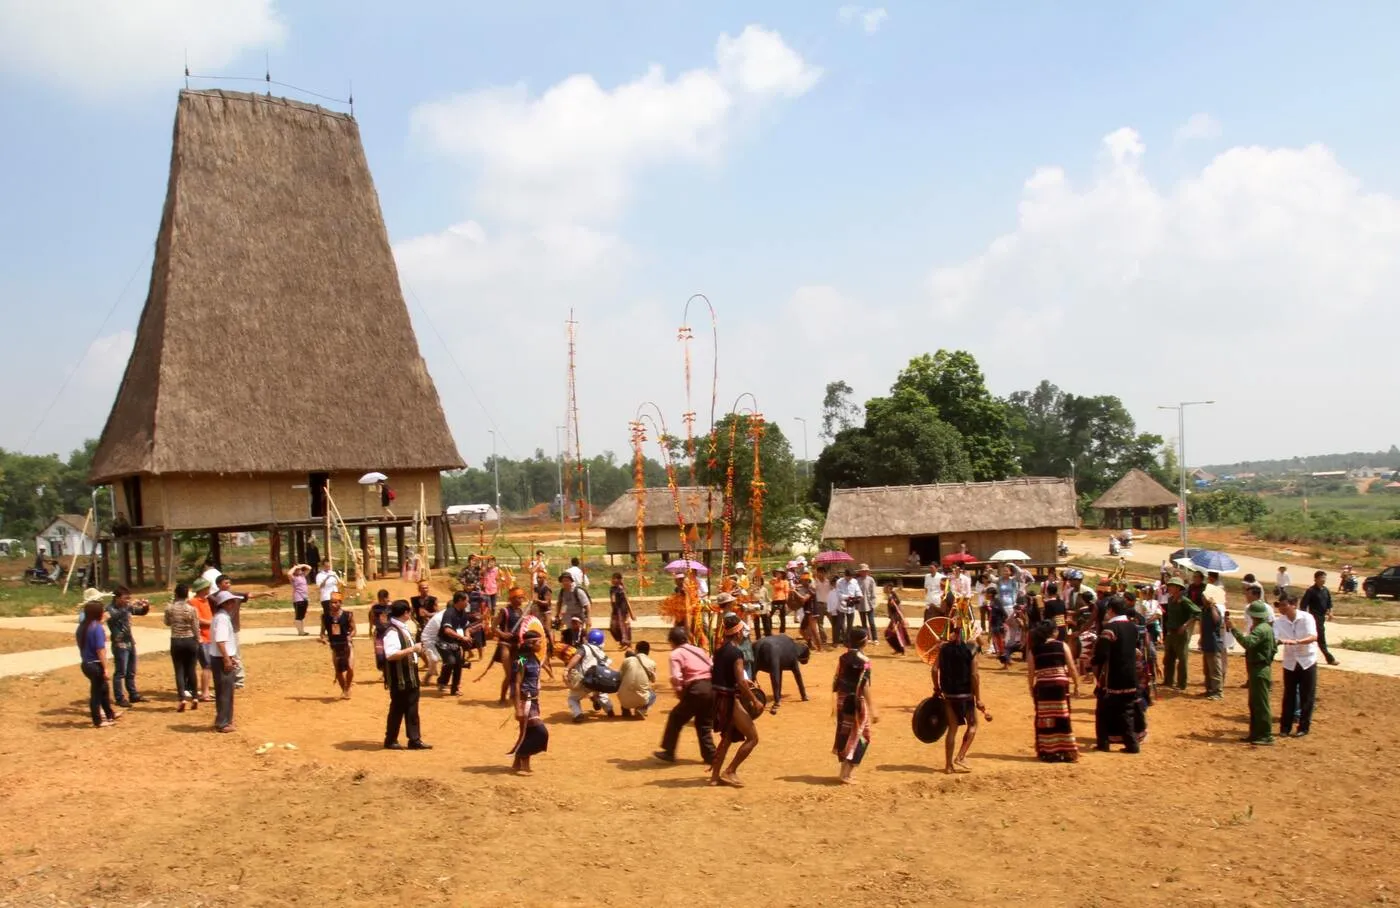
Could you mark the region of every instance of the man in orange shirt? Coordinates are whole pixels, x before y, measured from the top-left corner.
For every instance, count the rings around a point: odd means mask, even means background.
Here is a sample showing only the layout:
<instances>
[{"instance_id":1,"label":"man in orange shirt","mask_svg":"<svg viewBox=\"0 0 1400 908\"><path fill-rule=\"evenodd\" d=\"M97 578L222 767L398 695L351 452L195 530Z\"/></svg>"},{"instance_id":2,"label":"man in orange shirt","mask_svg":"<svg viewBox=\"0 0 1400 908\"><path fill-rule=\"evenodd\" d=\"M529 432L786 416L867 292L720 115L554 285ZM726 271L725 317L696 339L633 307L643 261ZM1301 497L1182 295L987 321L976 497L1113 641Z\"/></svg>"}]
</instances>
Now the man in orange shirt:
<instances>
[{"instance_id":1,"label":"man in orange shirt","mask_svg":"<svg viewBox=\"0 0 1400 908\"><path fill-rule=\"evenodd\" d=\"M212 674L206 648L211 642L211 630L213 614L208 597L211 586L210 581L201 577L193 582L191 588L192 594L187 602L197 610L199 621L199 646L197 656L200 668L199 695L195 703L212 701L210 694Z\"/></svg>"},{"instance_id":2,"label":"man in orange shirt","mask_svg":"<svg viewBox=\"0 0 1400 908\"><path fill-rule=\"evenodd\" d=\"M790 585L787 579L785 569L777 568L772 571L772 579L770 583L772 608L778 616L780 634L786 634L786 615L788 599L791 591Z\"/></svg>"}]
</instances>

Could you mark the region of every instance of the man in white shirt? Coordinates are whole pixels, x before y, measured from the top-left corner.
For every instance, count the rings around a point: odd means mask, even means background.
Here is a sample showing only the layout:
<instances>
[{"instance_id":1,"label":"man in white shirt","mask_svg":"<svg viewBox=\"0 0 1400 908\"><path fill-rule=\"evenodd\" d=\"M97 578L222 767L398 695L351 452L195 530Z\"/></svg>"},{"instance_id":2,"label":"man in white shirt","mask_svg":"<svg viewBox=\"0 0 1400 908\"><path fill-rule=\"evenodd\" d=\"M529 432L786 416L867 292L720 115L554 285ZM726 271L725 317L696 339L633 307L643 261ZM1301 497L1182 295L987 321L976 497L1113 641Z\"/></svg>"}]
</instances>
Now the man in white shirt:
<instances>
[{"instance_id":1,"label":"man in white shirt","mask_svg":"<svg viewBox=\"0 0 1400 908\"><path fill-rule=\"evenodd\" d=\"M924 579L924 599L926 607L940 604L942 599L942 588L945 577L939 569L936 561L930 563L927 574Z\"/></svg>"},{"instance_id":2,"label":"man in white shirt","mask_svg":"<svg viewBox=\"0 0 1400 908\"><path fill-rule=\"evenodd\" d=\"M331 600L335 593L339 592L340 582L338 575L332 569L329 560L323 560L315 579L319 592L319 597L323 610L323 614L329 614Z\"/></svg>"},{"instance_id":3,"label":"man in white shirt","mask_svg":"<svg viewBox=\"0 0 1400 908\"><path fill-rule=\"evenodd\" d=\"M434 612L424 625L420 637L423 648L422 654L426 657L428 671L426 684L435 684L443 661L437 647L441 627L445 609Z\"/></svg>"},{"instance_id":4,"label":"man in white shirt","mask_svg":"<svg viewBox=\"0 0 1400 908\"><path fill-rule=\"evenodd\" d=\"M1276 576L1275 593L1276 598L1281 597L1288 591L1291 585L1291 579L1286 566L1281 565L1278 569Z\"/></svg>"},{"instance_id":5,"label":"man in white shirt","mask_svg":"<svg viewBox=\"0 0 1400 908\"><path fill-rule=\"evenodd\" d=\"M1284 692L1280 723L1282 736L1304 737L1309 734L1315 698L1319 650L1316 622L1311 614L1299 608L1297 596L1287 591L1278 599L1278 614L1273 623L1274 634L1283 651ZM1296 718L1297 730L1293 731Z\"/></svg>"},{"instance_id":6,"label":"man in white shirt","mask_svg":"<svg viewBox=\"0 0 1400 908\"><path fill-rule=\"evenodd\" d=\"M210 598L210 604L214 611L211 623L211 641L208 646L215 691L216 707L215 730L222 733L229 733L235 730L233 722L235 681L238 664L238 645L228 607L237 599L236 594L222 589Z\"/></svg>"},{"instance_id":7,"label":"man in white shirt","mask_svg":"<svg viewBox=\"0 0 1400 908\"><path fill-rule=\"evenodd\" d=\"M201 578L208 581L211 589L217 589L217 584L218 578L223 572L216 565L213 558L207 558L204 562Z\"/></svg>"},{"instance_id":8,"label":"man in white shirt","mask_svg":"<svg viewBox=\"0 0 1400 908\"><path fill-rule=\"evenodd\" d=\"M578 557L572 557L570 566L564 570L573 578L575 586L586 591L590 585L589 579L581 567Z\"/></svg>"},{"instance_id":9,"label":"man in white shirt","mask_svg":"<svg viewBox=\"0 0 1400 908\"><path fill-rule=\"evenodd\" d=\"M826 599L826 614L831 623L832 635L832 647L844 646L845 638L845 614L843 606L840 580L834 585L828 585L828 591Z\"/></svg>"},{"instance_id":10,"label":"man in white shirt","mask_svg":"<svg viewBox=\"0 0 1400 908\"><path fill-rule=\"evenodd\" d=\"M389 691L390 701L384 743L384 749L395 750L403 749L398 742L400 727L406 732L409 750L426 750L432 747L422 741L419 714L420 686L417 664L418 655L424 650L422 643L414 643L412 634L405 623L412 608L406 600L396 600L390 607L388 624L381 628L385 661L384 682Z\"/></svg>"},{"instance_id":11,"label":"man in white shirt","mask_svg":"<svg viewBox=\"0 0 1400 908\"><path fill-rule=\"evenodd\" d=\"M859 588L862 599L860 606L860 618L862 625L867 632L869 645L873 647L879 645L875 625L875 613L878 602L877 586L868 564L861 563L858 568L857 584Z\"/></svg>"}]
</instances>

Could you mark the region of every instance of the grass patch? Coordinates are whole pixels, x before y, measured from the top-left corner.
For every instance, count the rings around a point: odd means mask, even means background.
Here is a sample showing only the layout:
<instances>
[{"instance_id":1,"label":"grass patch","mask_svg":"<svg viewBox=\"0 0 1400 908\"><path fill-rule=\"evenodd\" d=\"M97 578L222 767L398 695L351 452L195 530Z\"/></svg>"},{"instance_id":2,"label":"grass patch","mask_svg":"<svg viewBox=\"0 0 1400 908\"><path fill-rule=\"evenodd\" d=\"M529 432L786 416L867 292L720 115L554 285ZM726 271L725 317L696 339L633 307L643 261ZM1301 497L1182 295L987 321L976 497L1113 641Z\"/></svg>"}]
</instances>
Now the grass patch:
<instances>
[{"instance_id":1,"label":"grass patch","mask_svg":"<svg viewBox=\"0 0 1400 908\"><path fill-rule=\"evenodd\" d=\"M1380 653L1390 655L1400 655L1400 637L1386 637L1363 640L1344 640L1338 645L1345 649L1364 652Z\"/></svg>"}]
</instances>

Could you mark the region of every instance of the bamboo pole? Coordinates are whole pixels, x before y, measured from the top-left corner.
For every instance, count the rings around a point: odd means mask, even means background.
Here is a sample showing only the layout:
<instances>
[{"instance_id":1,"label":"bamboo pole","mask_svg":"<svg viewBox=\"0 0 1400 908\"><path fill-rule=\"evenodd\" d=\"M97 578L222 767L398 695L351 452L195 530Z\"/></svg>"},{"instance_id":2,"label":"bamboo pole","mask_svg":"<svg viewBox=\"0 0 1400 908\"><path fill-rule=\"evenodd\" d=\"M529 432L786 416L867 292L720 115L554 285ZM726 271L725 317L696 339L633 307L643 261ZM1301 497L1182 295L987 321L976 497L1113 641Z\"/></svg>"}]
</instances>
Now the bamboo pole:
<instances>
[{"instance_id":1,"label":"bamboo pole","mask_svg":"<svg viewBox=\"0 0 1400 908\"><path fill-rule=\"evenodd\" d=\"M326 558L329 563L331 571L334 572L335 568L333 551L331 513L332 505L330 490L330 479L328 475L323 486L324 516L324 527L326 546Z\"/></svg>"},{"instance_id":2,"label":"bamboo pole","mask_svg":"<svg viewBox=\"0 0 1400 908\"><path fill-rule=\"evenodd\" d=\"M87 511L81 531L78 548L84 547L84 543L87 538L87 530L94 516L94 510L90 507ZM70 565L64 582L63 595L67 594L73 571L76 566L79 552L75 551L70 561Z\"/></svg>"}]
</instances>

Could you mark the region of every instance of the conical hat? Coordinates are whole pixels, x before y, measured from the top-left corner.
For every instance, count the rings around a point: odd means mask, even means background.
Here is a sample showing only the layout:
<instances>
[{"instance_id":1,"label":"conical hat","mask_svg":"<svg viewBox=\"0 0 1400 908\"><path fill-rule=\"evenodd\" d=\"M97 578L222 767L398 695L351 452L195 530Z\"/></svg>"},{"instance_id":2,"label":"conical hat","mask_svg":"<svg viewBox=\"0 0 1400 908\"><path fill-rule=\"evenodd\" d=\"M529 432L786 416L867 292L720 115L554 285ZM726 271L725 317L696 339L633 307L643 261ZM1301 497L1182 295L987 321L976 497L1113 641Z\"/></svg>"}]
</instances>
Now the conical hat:
<instances>
[{"instance_id":1,"label":"conical hat","mask_svg":"<svg viewBox=\"0 0 1400 908\"><path fill-rule=\"evenodd\" d=\"M920 741L927 744L937 743L946 732L946 717L944 701L937 697L929 697L919 703L913 714L912 723L914 735Z\"/></svg>"}]
</instances>

